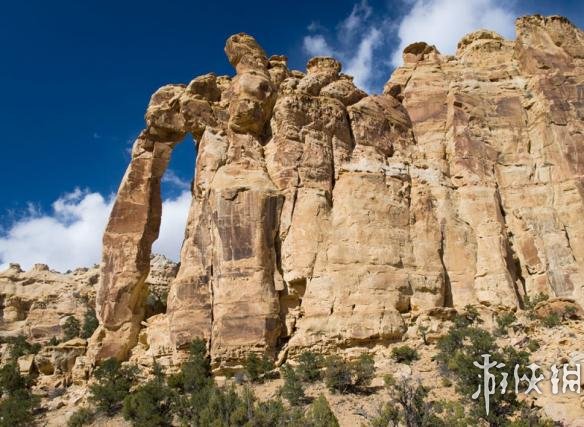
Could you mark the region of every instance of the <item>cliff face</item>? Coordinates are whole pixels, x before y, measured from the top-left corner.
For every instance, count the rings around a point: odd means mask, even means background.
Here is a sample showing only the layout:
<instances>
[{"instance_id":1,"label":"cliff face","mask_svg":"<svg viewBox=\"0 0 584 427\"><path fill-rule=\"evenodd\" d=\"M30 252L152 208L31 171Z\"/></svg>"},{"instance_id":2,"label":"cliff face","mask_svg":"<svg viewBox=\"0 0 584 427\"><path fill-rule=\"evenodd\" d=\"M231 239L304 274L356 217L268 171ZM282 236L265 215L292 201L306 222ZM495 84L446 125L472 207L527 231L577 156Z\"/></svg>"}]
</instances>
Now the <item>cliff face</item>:
<instances>
[{"instance_id":1,"label":"cliff face","mask_svg":"<svg viewBox=\"0 0 584 427\"><path fill-rule=\"evenodd\" d=\"M237 74L232 78L203 75L186 85L165 85L153 95L146 113L147 127L138 138L106 230L97 305L101 325L90 341L90 358L127 357L137 341L145 311L151 244L158 235L161 211L160 182L174 146L190 133L199 145L192 200L178 274L171 284L167 313L154 318L140 337L153 356L180 356L180 349L197 336L207 338L215 366L229 366L250 350L274 354L309 347L344 347L359 343L380 343L400 339L407 329L403 319L413 314L472 304L521 308L524 296L541 292L583 303L584 265L584 33L563 18L532 16L517 20L517 40L509 41L490 31L478 31L462 38L455 56L445 56L424 42L411 45L404 51L404 66L396 70L381 95L368 95L357 88L333 58L312 58L305 73L288 70L284 56L268 57L252 37L241 33L228 39L225 51Z\"/></svg>"}]
</instances>

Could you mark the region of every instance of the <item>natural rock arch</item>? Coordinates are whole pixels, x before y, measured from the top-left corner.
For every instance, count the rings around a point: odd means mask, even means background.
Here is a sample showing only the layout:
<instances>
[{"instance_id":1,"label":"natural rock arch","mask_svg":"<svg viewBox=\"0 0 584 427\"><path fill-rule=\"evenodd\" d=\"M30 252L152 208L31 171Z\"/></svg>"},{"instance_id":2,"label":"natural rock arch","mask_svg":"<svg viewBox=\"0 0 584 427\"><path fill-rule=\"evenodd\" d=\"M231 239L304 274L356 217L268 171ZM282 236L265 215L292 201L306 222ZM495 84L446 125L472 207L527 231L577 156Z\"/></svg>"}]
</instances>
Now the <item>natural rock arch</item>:
<instances>
[{"instance_id":1,"label":"natural rock arch","mask_svg":"<svg viewBox=\"0 0 584 427\"><path fill-rule=\"evenodd\" d=\"M104 252L97 304L101 325L89 344L92 360L127 357L140 332L150 251L160 224L160 182L173 147L189 132L199 141L196 174L179 271L171 286L167 313L161 321L166 332L147 342L154 358L170 347L175 356L195 337L207 338L214 367L234 365L249 351L284 354L308 347L322 349L399 340L407 329L406 321L417 316L439 316L444 306L462 307L469 303L492 307L517 308L526 294L541 292L583 301L584 241L582 173L584 164L578 150L584 131L581 94L584 45L582 32L560 18L534 16L517 20L518 38L511 42L492 32L480 31L465 36L454 57L441 55L434 47L420 42L404 52L404 66L396 70L381 95L368 95L354 86L351 77L341 74L341 64L332 58L312 58L305 73L289 70L282 55L268 58L254 39L242 33L228 38L225 51L237 74L232 78L204 75L185 85L166 85L154 94L146 113L147 127L138 138L104 236Z\"/></svg>"}]
</instances>

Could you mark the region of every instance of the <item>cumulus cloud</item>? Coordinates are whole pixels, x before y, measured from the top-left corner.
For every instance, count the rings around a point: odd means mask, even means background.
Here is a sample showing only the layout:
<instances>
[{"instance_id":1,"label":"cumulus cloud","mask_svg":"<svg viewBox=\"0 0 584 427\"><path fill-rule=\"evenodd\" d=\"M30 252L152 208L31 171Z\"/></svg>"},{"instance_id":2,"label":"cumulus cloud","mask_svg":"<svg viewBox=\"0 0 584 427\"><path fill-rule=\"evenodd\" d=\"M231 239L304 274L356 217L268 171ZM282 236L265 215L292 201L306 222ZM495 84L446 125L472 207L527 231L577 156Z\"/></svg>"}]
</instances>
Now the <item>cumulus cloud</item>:
<instances>
[{"instance_id":1,"label":"cumulus cloud","mask_svg":"<svg viewBox=\"0 0 584 427\"><path fill-rule=\"evenodd\" d=\"M398 28L399 46L392 55L392 62L395 67L402 64L402 50L411 43L419 41L425 41L436 46L441 53L452 54L456 51L457 42L466 34L475 30L482 29L493 30L508 38L514 38L514 21L516 13L505 5L509 3L496 0L416 0L409 11L401 20Z\"/></svg>"},{"instance_id":2,"label":"cumulus cloud","mask_svg":"<svg viewBox=\"0 0 584 427\"><path fill-rule=\"evenodd\" d=\"M333 56L341 60L345 68L344 72L354 77L356 85L368 91L374 91L373 83L375 71L373 60L374 50L382 46L383 34L381 28L387 23L383 20L372 20L373 10L366 0L362 0L353 6L351 13L338 24L332 41L334 48L322 33L326 31L323 27L312 24L308 27L309 31L318 33L308 35L303 38L303 47L308 56Z\"/></svg>"},{"instance_id":3,"label":"cumulus cloud","mask_svg":"<svg viewBox=\"0 0 584 427\"><path fill-rule=\"evenodd\" d=\"M342 61L346 73L353 76L357 85L369 92L379 92L394 67L401 65L403 49L412 42L423 41L436 45L441 52L447 54L455 52L457 43L464 34L483 28L496 31L508 38L512 38L514 31L514 18L518 13L502 0L402 0L400 7L395 7L391 10L373 10L366 0L362 0L354 5L349 15L340 21L331 32L319 25L311 24L308 29L310 33L303 38L303 49L308 56L333 56ZM392 15L396 10L404 10L399 16Z\"/></svg>"},{"instance_id":4,"label":"cumulus cloud","mask_svg":"<svg viewBox=\"0 0 584 427\"><path fill-rule=\"evenodd\" d=\"M162 213L162 218L159 237L153 246L153 252L162 254L173 260L178 261L180 257L180 251L182 243L184 239L184 235L191 199L191 195L190 191L183 191L178 197L167 199L163 202Z\"/></svg>"},{"instance_id":5,"label":"cumulus cloud","mask_svg":"<svg viewBox=\"0 0 584 427\"><path fill-rule=\"evenodd\" d=\"M349 59L345 72L350 75L354 76L356 85L371 91L370 84L373 78L374 68L374 50L382 43L382 34L380 30L373 28L367 33L359 43L355 56Z\"/></svg>"},{"instance_id":6,"label":"cumulus cloud","mask_svg":"<svg viewBox=\"0 0 584 427\"><path fill-rule=\"evenodd\" d=\"M345 20L341 22L340 27L341 31L341 35L346 36L350 36L361 29L361 28L365 23L367 19L371 16L372 9L366 0L362 0L359 4L355 4L349 16Z\"/></svg>"},{"instance_id":7,"label":"cumulus cloud","mask_svg":"<svg viewBox=\"0 0 584 427\"><path fill-rule=\"evenodd\" d=\"M0 240L0 263L17 262L25 268L29 268L35 263L44 263L55 269L63 271L72 268L91 265L99 261L102 234L112 205L112 197L106 198L97 193L91 193L77 189L56 200L52 205L52 213L43 215L38 212L30 212L24 217L14 223Z\"/></svg>"},{"instance_id":8,"label":"cumulus cloud","mask_svg":"<svg viewBox=\"0 0 584 427\"><path fill-rule=\"evenodd\" d=\"M14 222L0 237L0 271L4 270L10 262L19 263L25 269L29 269L34 263L45 263L55 270L62 271L84 266L90 266L100 261L102 245L101 240L113 203L113 196L105 197L98 193L75 189L74 191L59 198L52 204L50 213L41 213L37 208L29 209L25 216ZM190 191L184 191L177 197L164 200L160 237L154 245L154 251L165 255L177 261L182 242L190 201Z\"/></svg>"},{"instance_id":9,"label":"cumulus cloud","mask_svg":"<svg viewBox=\"0 0 584 427\"><path fill-rule=\"evenodd\" d=\"M163 183L167 183L179 189L186 190L190 189L190 182L182 179L171 169L168 169L163 176L162 181Z\"/></svg>"},{"instance_id":10,"label":"cumulus cloud","mask_svg":"<svg viewBox=\"0 0 584 427\"><path fill-rule=\"evenodd\" d=\"M303 42L303 47L306 53L311 56L334 56L334 53L332 49L328 44L324 36L320 35L309 35L304 37Z\"/></svg>"}]
</instances>

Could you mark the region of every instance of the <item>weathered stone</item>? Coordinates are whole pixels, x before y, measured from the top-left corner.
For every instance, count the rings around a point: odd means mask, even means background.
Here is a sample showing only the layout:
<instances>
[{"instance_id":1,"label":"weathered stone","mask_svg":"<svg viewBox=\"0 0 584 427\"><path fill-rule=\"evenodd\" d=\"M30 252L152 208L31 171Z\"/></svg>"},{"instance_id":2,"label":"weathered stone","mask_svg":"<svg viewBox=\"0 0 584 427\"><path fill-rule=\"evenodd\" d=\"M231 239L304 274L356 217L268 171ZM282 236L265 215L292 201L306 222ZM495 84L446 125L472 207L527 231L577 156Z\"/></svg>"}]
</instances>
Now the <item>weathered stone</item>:
<instances>
[{"instance_id":1,"label":"weathered stone","mask_svg":"<svg viewBox=\"0 0 584 427\"><path fill-rule=\"evenodd\" d=\"M355 87L350 77L341 74L341 64L331 57L311 58L306 73L288 70L285 56L268 56L251 36L238 34L229 38L224 51L237 72L233 78L219 78L211 74L196 78L187 86L169 84L155 93L146 114L147 127L138 140L104 238L104 258L98 306L103 326L94 337L97 359L109 355L124 358L137 341L141 325L150 247L158 232L160 209L159 183L173 146L189 132L196 138L198 149L193 195L179 269L168 296L168 311L146 321L136 356L170 358L170 346L175 357L196 336L208 340L214 368L235 364L249 350L283 355L308 347L330 347L398 340L407 332L406 320L423 312L433 340L442 332L431 314L476 303L493 310L521 307L526 294L545 293L584 304L583 155L584 35L563 18L534 16L518 19L515 42L483 29L463 37L454 56L442 56L434 46L419 41L404 50L404 65L396 70L381 95L368 95Z\"/></svg>"}]
</instances>

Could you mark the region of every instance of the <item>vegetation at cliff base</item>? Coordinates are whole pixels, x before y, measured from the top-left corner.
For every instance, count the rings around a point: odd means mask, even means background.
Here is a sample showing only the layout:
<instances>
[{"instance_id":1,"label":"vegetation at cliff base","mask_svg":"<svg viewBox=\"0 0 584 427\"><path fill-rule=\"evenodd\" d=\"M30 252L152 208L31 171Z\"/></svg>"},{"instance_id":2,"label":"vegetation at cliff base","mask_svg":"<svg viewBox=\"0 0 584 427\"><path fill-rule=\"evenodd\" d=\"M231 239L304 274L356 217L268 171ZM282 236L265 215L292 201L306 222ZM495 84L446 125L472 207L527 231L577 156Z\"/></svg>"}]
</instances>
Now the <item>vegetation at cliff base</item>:
<instances>
[{"instance_id":1,"label":"vegetation at cliff base","mask_svg":"<svg viewBox=\"0 0 584 427\"><path fill-rule=\"evenodd\" d=\"M12 361L4 365L0 370L0 427L10 427L29 426L32 418L32 414L39 404L39 398L31 393L30 389L33 384L33 378L22 376L16 362Z\"/></svg>"},{"instance_id":2,"label":"vegetation at cliff base","mask_svg":"<svg viewBox=\"0 0 584 427\"><path fill-rule=\"evenodd\" d=\"M62 327L63 331L63 337L65 341L67 341L77 337L79 337L81 330L81 326L79 320L73 316L69 316L66 320Z\"/></svg>"},{"instance_id":3,"label":"vegetation at cliff base","mask_svg":"<svg viewBox=\"0 0 584 427\"><path fill-rule=\"evenodd\" d=\"M414 361L419 359L418 352L414 349L407 345L403 345L405 346L401 346L393 348L391 354L392 359L399 363L410 364Z\"/></svg>"},{"instance_id":4,"label":"vegetation at cliff base","mask_svg":"<svg viewBox=\"0 0 584 427\"><path fill-rule=\"evenodd\" d=\"M97 409L110 416L113 415L121 409L124 400L128 394L134 382L136 373L136 368L132 366L123 366L116 359L110 358L101 363L95 371L94 376L97 381L89 386L92 397L96 404Z\"/></svg>"},{"instance_id":5,"label":"vegetation at cliff base","mask_svg":"<svg viewBox=\"0 0 584 427\"><path fill-rule=\"evenodd\" d=\"M369 386L375 374L375 369L373 357L367 353L363 353L356 360L352 362L344 360L342 357L334 355L327 358L324 378L326 386L333 392L346 393L353 391L357 391Z\"/></svg>"},{"instance_id":6,"label":"vegetation at cliff base","mask_svg":"<svg viewBox=\"0 0 584 427\"><path fill-rule=\"evenodd\" d=\"M84 316L83 326L82 327L80 336L85 339L89 339L92 335L99 325L99 322L96 315L95 308L91 307L87 309L87 310Z\"/></svg>"}]
</instances>

